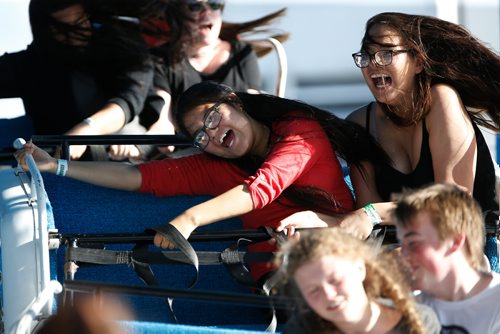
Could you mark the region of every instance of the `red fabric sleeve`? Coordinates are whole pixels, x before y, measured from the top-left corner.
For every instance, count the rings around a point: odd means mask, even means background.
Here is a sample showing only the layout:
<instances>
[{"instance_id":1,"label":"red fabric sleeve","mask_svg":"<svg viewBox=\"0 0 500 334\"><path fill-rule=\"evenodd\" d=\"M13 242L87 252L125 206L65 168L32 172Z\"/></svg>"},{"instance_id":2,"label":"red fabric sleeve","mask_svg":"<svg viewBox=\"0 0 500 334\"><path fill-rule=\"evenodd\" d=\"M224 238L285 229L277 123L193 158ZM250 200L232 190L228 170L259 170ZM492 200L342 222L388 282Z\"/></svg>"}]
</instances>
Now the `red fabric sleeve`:
<instances>
[{"instance_id":1,"label":"red fabric sleeve","mask_svg":"<svg viewBox=\"0 0 500 334\"><path fill-rule=\"evenodd\" d=\"M329 139L319 123L316 120L301 118L284 121L278 123L273 126L273 131L275 135L279 136L279 140L273 147L267 158L255 174L247 178L245 182L251 194L255 209L262 208L276 199L283 191L297 180L301 175L309 170L317 161L326 150L332 151Z\"/></svg>"},{"instance_id":2,"label":"red fabric sleeve","mask_svg":"<svg viewBox=\"0 0 500 334\"><path fill-rule=\"evenodd\" d=\"M158 196L193 195L212 195L216 196L242 183L247 175L241 170L227 160L219 159L203 153L176 159L166 159L159 161L154 161L138 165L142 178L141 187L138 191L152 193Z\"/></svg>"}]
</instances>

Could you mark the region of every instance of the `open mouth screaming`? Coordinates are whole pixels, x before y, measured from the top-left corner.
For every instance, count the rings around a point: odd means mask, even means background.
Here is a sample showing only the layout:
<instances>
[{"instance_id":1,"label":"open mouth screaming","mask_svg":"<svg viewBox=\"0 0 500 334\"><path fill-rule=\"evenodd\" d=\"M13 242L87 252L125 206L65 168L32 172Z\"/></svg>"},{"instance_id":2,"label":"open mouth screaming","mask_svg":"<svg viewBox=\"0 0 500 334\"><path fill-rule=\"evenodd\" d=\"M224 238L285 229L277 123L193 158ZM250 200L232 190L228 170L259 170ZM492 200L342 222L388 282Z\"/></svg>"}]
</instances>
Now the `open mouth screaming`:
<instances>
[{"instance_id":1,"label":"open mouth screaming","mask_svg":"<svg viewBox=\"0 0 500 334\"><path fill-rule=\"evenodd\" d=\"M374 74L370 76L374 84L377 88L384 88L390 86L392 83L392 79L390 76L383 74Z\"/></svg>"},{"instance_id":2,"label":"open mouth screaming","mask_svg":"<svg viewBox=\"0 0 500 334\"><path fill-rule=\"evenodd\" d=\"M233 143L235 138L234 133L232 130L228 129L222 136L219 141L219 145L220 144L224 147L229 148Z\"/></svg>"}]
</instances>

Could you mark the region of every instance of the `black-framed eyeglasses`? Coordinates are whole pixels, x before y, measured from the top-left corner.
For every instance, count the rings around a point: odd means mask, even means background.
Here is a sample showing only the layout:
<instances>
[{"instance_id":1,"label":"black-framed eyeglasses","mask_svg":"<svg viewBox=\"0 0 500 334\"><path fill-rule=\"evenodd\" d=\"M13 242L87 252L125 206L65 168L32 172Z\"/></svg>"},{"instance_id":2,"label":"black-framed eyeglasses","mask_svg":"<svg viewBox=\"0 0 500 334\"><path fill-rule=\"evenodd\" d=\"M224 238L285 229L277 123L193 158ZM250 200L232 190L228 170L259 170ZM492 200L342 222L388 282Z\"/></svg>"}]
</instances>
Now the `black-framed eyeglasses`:
<instances>
[{"instance_id":1,"label":"black-framed eyeglasses","mask_svg":"<svg viewBox=\"0 0 500 334\"><path fill-rule=\"evenodd\" d=\"M220 105L224 103L224 101L219 101L205 111L204 121L203 123L203 127L195 133L193 141L193 146L204 151L210 141L210 138L206 131L208 129L214 129L218 127L221 121L222 116L219 110Z\"/></svg>"},{"instance_id":2,"label":"black-framed eyeglasses","mask_svg":"<svg viewBox=\"0 0 500 334\"><path fill-rule=\"evenodd\" d=\"M211 10L215 11L223 9L225 2L222 0L208 0L206 1L188 1L188 7L191 12L196 13L201 12L204 8L205 7L204 3L206 3Z\"/></svg>"},{"instance_id":3,"label":"black-framed eyeglasses","mask_svg":"<svg viewBox=\"0 0 500 334\"><path fill-rule=\"evenodd\" d=\"M393 56L401 53L412 52L414 49L403 49L401 50L380 50L372 54L365 51L360 52L352 54L353 59L357 67L364 68L368 67L371 61L374 60L376 64L382 66L386 66L392 64Z\"/></svg>"}]
</instances>

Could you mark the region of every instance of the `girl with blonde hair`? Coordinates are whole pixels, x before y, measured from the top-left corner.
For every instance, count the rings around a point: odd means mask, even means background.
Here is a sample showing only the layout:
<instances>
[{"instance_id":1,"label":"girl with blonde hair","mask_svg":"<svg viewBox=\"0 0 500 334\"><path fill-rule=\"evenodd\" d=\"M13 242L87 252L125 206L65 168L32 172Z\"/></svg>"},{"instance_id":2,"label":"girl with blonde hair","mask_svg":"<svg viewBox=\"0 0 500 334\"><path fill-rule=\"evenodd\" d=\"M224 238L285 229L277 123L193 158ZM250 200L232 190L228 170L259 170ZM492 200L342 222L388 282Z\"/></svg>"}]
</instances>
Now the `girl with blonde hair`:
<instances>
[{"instance_id":1,"label":"girl with blonde hair","mask_svg":"<svg viewBox=\"0 0 500 334\"><path fill-rule=\"evenodd\" d=\"M416 304L403 274L399 271L397 262L391 254L376 252L373 247L343 232L339 228L302 232L300 238L289 242L283 246L278 261L299 292L305 303L290 320L283 333L439 333L440 326L436 316L430 308Z\"/></svg>"}]
</instances>

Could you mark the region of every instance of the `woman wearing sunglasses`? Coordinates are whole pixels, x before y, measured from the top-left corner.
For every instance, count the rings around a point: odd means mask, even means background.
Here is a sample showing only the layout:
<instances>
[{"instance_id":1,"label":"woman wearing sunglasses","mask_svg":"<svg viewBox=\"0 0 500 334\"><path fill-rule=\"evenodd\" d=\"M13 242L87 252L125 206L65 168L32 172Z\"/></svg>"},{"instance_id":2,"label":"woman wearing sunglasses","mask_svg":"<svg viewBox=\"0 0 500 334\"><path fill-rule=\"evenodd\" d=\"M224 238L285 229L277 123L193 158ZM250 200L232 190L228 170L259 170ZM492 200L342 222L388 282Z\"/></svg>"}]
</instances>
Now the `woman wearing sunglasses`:
<instances>
[{"instance_id":1,"label":"woman wearing sunglasses","mask_svg":"<svg viewBox=\"0 0 500 334\"><path fill-rule=\"evenodd\" d=\"M179 99L175 115L180 131L193 140L193 145L204 152L177 159L166 159L134 166L115 162L83 162L56 160L32 144L28 144L14 155L25 168L24 151L31 152L41 170L67 176L95 184L118 189L153 193L159 196L192 195L208 194L216 197L191 208L169 222L187 238L195 228L240 215L245 228L256 228L260 226L276 227L280 220L295 212L307 209L316 210L332 215L351 211L353 207L352 195L343 178L343 172L337 154L355 166L366 160L383 159L384 154L366 132L355 124L338 118L328 112L300 102L263 94L251 94L243 92L235 92L226 86L205 82L190 87ZM154 241L156 245L165 248L174 246L165 236L157 234ZM271 269L265 265L255 267L252 273L257 279ZM265 251L275 248L266 242L251 248Z\"/></svg>"},{"instance_id":2,"label":"woman wearing sunglasses","mask_svg":"<svg viewBox=\"0 0 500 334\"><path fill-rule=\"evenodd\" d=\"M498 55L473 36L461 26L432 17L397 13L381 13L371 18L367 23L360 52L353 54L355 65L359 67L375 101L353 112L348 118L365 128L367 132L373 135L391 159L390 163L381 165L365 164L366 175L362 175L355 169L350 172L356 195L356 205L359 209L340 221L323 215L321 220L311 219L305 224L305 219L316 216L309 212L286 219L280 228L291 226L338 224L357 231L365 237L370 233L373 224L388 222L388 212L394 206L391 201L391 194L401 192L403 188L416 188L432 182L442 182L456 184L469 191L480 204L483 211L498 210L495 188L495 169L486 143L478 127L478 124L498 133L500 128L500 59Z\"/></svg>"},{"instance_id":3,"label":"woman wearing sunglasses","mask_svg":"<svg viewBox=\"0 0 500 334\"><path fill-rule=\"evenodd\" d=\"M181 93L194 84L205 81L212 81L228 85L238 91L250 91L257 92L261 90L261 77L256 53L248 43L239 40L239 36L243 33L250 33L257 28L261 29L267 26L274 20L284 14L284 9L255 20L241 23L229 23L222 20L223 9L225 4L225 0L181 0L187 7L188 18L186 20L186 25L191 34L191 40L188 46L187 55L179 62L172 65L170 59L165 59L166 66L162 67L155 77L155 87L166 102L160 117L148 133L155 134L174 134L174 128L172 120L172 112L174 105ZM112 145L110 153L114 159L121 159L129 157L141 157L140 152L132 145ZM283 40L287 38L287 34L273 36ZM155 152L150 152L141 158L153 157Z\"/></svg>"}]
</instances>

